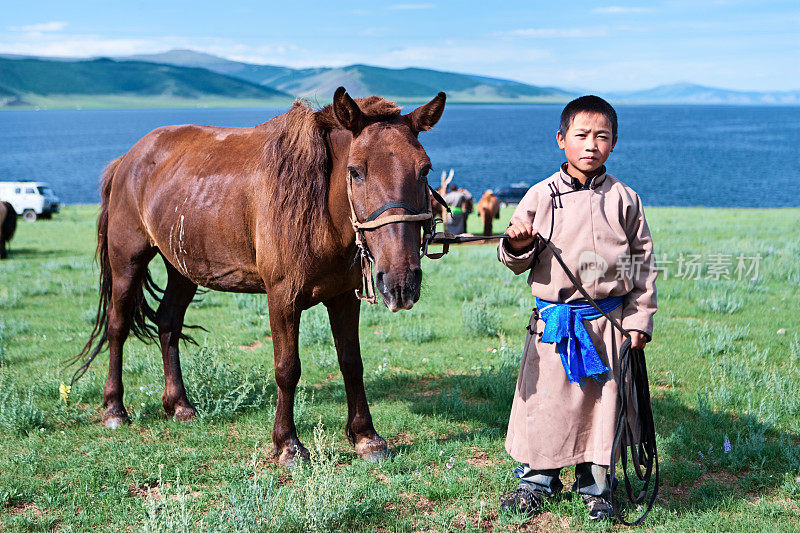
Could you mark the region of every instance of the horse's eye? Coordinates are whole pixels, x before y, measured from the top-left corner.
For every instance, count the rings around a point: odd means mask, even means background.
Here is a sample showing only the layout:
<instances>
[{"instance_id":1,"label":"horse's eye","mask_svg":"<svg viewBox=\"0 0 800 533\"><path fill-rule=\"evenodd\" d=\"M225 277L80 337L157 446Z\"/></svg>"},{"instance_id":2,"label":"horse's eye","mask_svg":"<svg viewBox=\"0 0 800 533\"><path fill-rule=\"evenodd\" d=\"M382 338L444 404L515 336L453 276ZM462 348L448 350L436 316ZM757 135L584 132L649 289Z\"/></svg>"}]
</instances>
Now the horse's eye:
<instances>
[{"instance_id":1,"label":"horse's eye","mask_svg":"<svg viewBox=\"0 0 800 533\"><path fill-rule=\"evenodd\" d=\"M361 179L361 178L357 170L353 167L349 167L348 169L350 178L353 179Z\"/></svg>"},{"instance_id":2,"label":"horse's eye","mask_svg":"<svg viewBox=\"0 0 800 533\"><path fill-rule=\"evenodd\" d=\"M421 169L420 174L420 178L427 178L428 175L431 170L431 166L427 165Z\"/></svg>"}]
</instances>

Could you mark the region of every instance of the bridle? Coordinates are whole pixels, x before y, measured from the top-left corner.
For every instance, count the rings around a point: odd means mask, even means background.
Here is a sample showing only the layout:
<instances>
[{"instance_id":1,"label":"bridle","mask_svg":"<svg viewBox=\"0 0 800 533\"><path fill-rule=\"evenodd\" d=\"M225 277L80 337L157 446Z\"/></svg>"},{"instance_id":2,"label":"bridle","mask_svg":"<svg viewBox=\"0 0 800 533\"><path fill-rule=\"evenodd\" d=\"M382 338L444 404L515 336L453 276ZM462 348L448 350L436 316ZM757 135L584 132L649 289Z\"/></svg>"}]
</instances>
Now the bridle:
<instances>
[{"instance_id":1,"label":"bridle","mask_svg":"<svg viewBox=\"0 0 800 533\"><path fill-rule=\"evenodd\" d=\"M365 233L390 224L422 222L423 233L420 254L420 258L426 256L432 259L439 259L447 253L449 247L445 244L441 253L429 253L428 247L436 234L436 224L443 220L433 216L429 190L440 204L450 211L444 199L430 186L425 177L425 205L423 209L419 210L405 201L399 200L387 202L372 212L363 222L358 220L355 209L352 188L352 177L348 171L347 178L347 193L351 214L351 223L355 233L355 241L357 248L357 259L360 259L362 274L362 289L356 289L356 294L358 298L372 304L377 303L377 296L375 291L373 274L375 260L366 243ZM393 208L401 208L410 214L389 215L381 217L384 212Z\"/></svg>"}]
</instances>

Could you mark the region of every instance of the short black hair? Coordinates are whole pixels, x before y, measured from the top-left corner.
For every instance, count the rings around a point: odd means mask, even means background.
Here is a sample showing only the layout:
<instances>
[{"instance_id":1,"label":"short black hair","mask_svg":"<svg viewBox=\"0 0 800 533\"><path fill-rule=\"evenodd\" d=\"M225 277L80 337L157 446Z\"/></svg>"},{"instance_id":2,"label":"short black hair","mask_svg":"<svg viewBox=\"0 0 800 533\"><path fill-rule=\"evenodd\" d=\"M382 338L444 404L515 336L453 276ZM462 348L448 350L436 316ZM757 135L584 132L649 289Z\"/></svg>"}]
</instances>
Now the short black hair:
<instances>
[{"instance_id":1,"label":"short black hair","mask_svg":"<svg viewBox=\"0 0 800 533\"><path fill-rule=\"evenodd\" d=\"M608 120L612 127L612 138L617 138L618 125L617 114L613 107L606 100L594 95L586 95L573 100L567 104L561 114L559 131L562 136L566 136L566 132L577 114L583 112L587 112L600 113Z\"/></svg>"}]
</instances>

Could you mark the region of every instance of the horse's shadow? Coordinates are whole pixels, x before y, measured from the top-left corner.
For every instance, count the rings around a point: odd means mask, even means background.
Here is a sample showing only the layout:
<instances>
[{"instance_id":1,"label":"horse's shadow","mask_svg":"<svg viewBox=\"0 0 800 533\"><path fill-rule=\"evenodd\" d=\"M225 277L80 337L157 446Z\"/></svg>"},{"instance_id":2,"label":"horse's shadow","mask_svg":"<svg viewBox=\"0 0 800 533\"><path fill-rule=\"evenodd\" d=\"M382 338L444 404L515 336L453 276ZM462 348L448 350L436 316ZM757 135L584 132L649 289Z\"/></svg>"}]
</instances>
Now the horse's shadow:
<instances>
[{"instance_id":1,"label":"horse's shadow","mask_svg":"<svg viewBox=\"0 0 800 533\"><path fill-rule=\"evenodd\" d=\"M7 243L8 255L8 260L19 259L41 258L43 256L54 257L52 258L75 257L74 253L68 250L46 250L34 248L21 248L15 247Z\"/></svg>"}]
</instances>

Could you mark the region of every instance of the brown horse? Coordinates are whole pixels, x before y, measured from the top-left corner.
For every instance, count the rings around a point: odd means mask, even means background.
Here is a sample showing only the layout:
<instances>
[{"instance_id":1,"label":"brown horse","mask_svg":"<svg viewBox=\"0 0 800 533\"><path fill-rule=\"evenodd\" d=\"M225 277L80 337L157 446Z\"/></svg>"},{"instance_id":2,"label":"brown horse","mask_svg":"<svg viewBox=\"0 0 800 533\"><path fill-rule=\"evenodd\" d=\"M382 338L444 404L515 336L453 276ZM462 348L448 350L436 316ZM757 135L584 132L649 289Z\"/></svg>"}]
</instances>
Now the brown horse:
<instances>
[{"instance_id":1,"label":"brown horse","mask_svg":"<svg viewBox=\"0 0 800 533\"><path fill-rule=\"evenodd\" d=\"M165 379L162 403L166 412L177 420L191 419L197 414L184 389L178 351L186 309L200 286L221 291L267 294L278 395L272 442L282 464L309 455L298 438L293 415L294 398L301 371L297 335L302 311L322 302L327 308L349 407L345 430L360 457L377 460L388 454L387 444L374 429L365 393L358 330L360 302L354 292L362 283L351 210L360 222L372 215L395 217L426 206L429 159L417 136L435 125L444 111L445 93L439 93L432 101L403 116L394 103L375 96L354 100L340 86L332 103L317 112L299 101L288 112L254 128L229 128L192 125L160 127L144 137L126 154L111 163L103 176L97 250L101 268L101 297L93 334L80 356L84 360L74 379L80 376L107 342L110 354L109 371L103 394L103 424L113 428L128 420L123 402L122 347L128 333L160 340ZM420 267L421 221L387 224L364 234L376 271L376 286L390 310L410 309L419 298L422 273ZM148 306L144 291L155 295L147 264L158 254L163 258L169 278L157 311Z\"/></svg>"},{"instance_id":2,"label":"brown horse","mask_svg":"<svg viewBox=\"0 0 800 533\"><path fill-rule=\"evenodd\" d=\"M499 215L500 209L497 197L494 195L492 190L486 190L477 205L477 210L484 226L483 234L488 236L493 234L492 224L494 219L500 219Z\"/></svg>"},{"instance_id":3,"label":"brown horse","mask_svg":"<svg viewBox=\"0 0 800 533\"><path fill-rule=\"evenodd\" d=\"M16 229L17 221L17 214L10 202L0 201L0 259L5 259L9 256L6 247L6 243L12 239Z\"/></svg>"}]
</instances>

